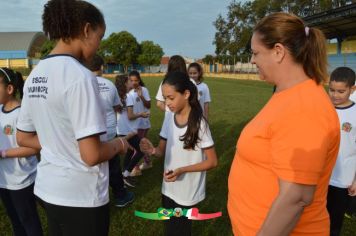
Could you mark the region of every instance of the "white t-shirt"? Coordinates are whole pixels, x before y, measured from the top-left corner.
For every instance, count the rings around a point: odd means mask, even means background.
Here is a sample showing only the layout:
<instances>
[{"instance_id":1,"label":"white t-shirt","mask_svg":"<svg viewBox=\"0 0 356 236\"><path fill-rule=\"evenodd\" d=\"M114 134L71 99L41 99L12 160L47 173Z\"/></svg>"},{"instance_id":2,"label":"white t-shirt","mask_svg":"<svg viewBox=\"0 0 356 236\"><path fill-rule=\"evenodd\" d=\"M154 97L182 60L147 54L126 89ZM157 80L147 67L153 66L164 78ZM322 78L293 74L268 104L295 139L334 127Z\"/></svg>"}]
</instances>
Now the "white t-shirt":
<instances>
[{"instance_id":1,"label":"white t-shirt","mask_svg":"<svg viewBox=\"0 0 356 236\"><path fill-rule=\"evenodd\" d=\"M127 94L126 103L126 108L131 107L133 109L133 113L135 113L134 108L134 106L136 102L134 98L132 93L128 92ZM137 130L139 125L140 119L141 117L131 120L129 120L129 124L131 128L132 127L135 130Z\"/></svg>"},{"instance_id":2,"label":"white t-shirt","mask_svg":"<svg viewBox=\"0 0 356 236\"><path fill-rule=\"evenodd\" d=\"M17 126L19 130L26 132L37 132L41 148L41 160L37 167L37 175L35 183L34 192L41 199L49 203L62 206L77 207L97 207L107 204L109 200L108 187L108 163L106 162L90 167L81 158L78 141L86 137L106 132L105 111L101 109L101 102L97 80L93 74L72 57L68 55L50 55L39 62L27 79L24 86L24 93L21 110Z\"/></svg>"},{"instance_id":3,"label":"white t-shirt","mask_svg":"<svg viewBox=\"0 0 356 236\"><path fill-rule=\"evenodd\" d=\"M151 111L149 109L145 107L143 102L134 89L132 89L129 93L132 98L133 104L133 113L147 112ZM137 124L137 129L147 129L151 128L150 120L149 116L148 118L146 118L141 117L136 119L138 121L134 124ZM142 94L146 101L151 101L150 96L148 91L147 88L143 87L141 87L142 89Z\"/></svg>"},{"instance_id":4,"label":"white t-shirt","mask_svg":"<svg viewBox=\"0 0 356 236\"><path fill-rule=\"evenodd\" d=\"M127 107L123 107L121 113L117 113L117 128L116 128L118 136L124 136L128 134L133 132L137 132L137 128L136 130L133 126L132 128L132 121L128 120ZM132 104L132 98L128 93L125 100L126 104ZM120 106L124 106L123 105L120 99Z\"/></svg>"},{"instance_id":5,"label":"white t-shirt","mask_svg":"<svg viewBox=\"0 0 356 236\"><path fill-rule=\"evenodd\" d=\"M34 156L24 158L10 158L0 159L0 188L12 190L19 190L27 187L33 183L35 179L36 175L37 158ZM16 108L10 111L4 111L3 105L0 105L0 130L1 128L0 137L0 150L5 150L10 148L14 148L18 147L16 140L16 125L20 110L20 107L16 107Z\"/></svg>"},{"instance_id":6,"label":"white t-shirt","mask_svg":"<svg viewBox=\"0 0 356 236\"><path fill-rule=\"evenodd\" d=\"M117 120L115 111L113 107L118 105L120 104L118 92L114 84L109 80L99 76L96 76L98 82L100 97L102 98L103 104L106 114L106 128L107 126L106 140L103 141L111 140L116 136L116 132Z\"/></svg>"},{"instance_id":7,"label":"white t-shirt","mask_svg":"<svg viewBox=\"0 0 356 236\"><path fill-rule=\"evenodd\" d=\"M355 177L356 173L356 106L354 102L351 106L344 108L336 108L338 115L340 123L341 133L341 137L339 151L335 166L334 167L330 181L330 185L341 188L348 188L352 183Z\"/></svg>"},{"instance_id":8,"label":"white t-shirt","mask_svg":"<svg viewBox=\"0 0 356 236\"><path fill-rule=\"evenodd\" d=\"M205 103L210 103L211 101L210 92L208 87L206 83L202 82L198 84L197 85L199 96L199 101L204 113L204 107Z\"/></svg>"},{"instance_id":9,"label":"white t-shirt","mask_svg":"<svg viewBox=\"0 0 356 236\"><path fill-rule=\"evenodd\" d=\"M166 146L164 167L164 171L174 170L178 168L199 163L205 160L205 156L202 149L212 147L214 143L211 136L210 130L206 122L202 120L199 135L200 141L194 150L187 150L183 148L183 142L179 138L186 133L187 126L181 127L175 122L175 114L172 112L167 112L163 124L160 134L161 138L166 139ZM169 182L163 181L162 188L162 194L163 194L172 199L177 203L181 205L190 206L194 205L203 200L205 196L206 170L201 172L191 172L180 175L175 182Z\"/></svg>"}]
</instances>

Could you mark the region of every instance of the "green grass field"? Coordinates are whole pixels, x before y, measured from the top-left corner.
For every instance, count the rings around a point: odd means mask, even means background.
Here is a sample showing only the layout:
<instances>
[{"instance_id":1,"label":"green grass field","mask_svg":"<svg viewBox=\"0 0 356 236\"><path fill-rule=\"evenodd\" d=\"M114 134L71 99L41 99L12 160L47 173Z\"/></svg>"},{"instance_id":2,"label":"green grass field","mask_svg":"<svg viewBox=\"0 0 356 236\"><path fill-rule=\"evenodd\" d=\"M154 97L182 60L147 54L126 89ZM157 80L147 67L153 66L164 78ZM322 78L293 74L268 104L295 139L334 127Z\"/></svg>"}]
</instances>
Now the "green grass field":
<instances>
[{"instance_id":1,"label":"green grass field","mask_svg":"<svg viewBox=\"0 0 356 236\"><path fill-rule=\"evenodd\" d=\"M201 212L212 212L223 211L223 216L214 220L193 222L193 235L232 235L231 228L226 208L227 196L227 181L231 163L235 152L236 142L242 129L246 124L263 106L272 94L272 86L260 81L251 81L220 79L207 78L206 82L209 86L213 100L210 106L210 112L209 121L216 147L216 149L219 159L219 164L217 168L208 172L207 179L207 198L198 206ZM113 205L111 207L111 214L110 235L162 235L162 222L145 220L134 216L134 211L138 210L146 212L156 212L157 208L161 206L161 196L160 192L162 179L163 159L155 159L153 168L145 171L143 176L138 177L138 186L132 190L135 194L136 198L134 203L125 208L118 208ZM156 145L158 141L158 135L163 118L163 113L158 111L155 106L155 97L161 78L143 78L152 98L151 120L152 128L149 133L149 137ZM11 226L2 206L0 205L0 235L11 235ZM356 218L346 220L343 235L356 235ZM46 221L43 210L39 208L40 213L43 226L46 232Z\"/></svg>"}]
</instances>

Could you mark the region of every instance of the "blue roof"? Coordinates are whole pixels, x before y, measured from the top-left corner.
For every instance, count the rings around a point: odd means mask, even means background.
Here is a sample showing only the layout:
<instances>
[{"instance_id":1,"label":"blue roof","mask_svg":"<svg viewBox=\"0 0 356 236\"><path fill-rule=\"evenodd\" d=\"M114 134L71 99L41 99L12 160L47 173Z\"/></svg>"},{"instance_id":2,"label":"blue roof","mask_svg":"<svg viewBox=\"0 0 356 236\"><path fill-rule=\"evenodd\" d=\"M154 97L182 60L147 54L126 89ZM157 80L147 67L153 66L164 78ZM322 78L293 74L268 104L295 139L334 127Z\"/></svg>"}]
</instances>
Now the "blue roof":
<instances>
[{"instance_id":1,"label":"blue roof","mask_svg":"<svg viewBox=\"0 0 356 236\"><path fill-rule=\"evenodd\" d=\"M0 59L16 59L27 58L27 51L22 50L18 50L16 51L0 51Z\"/></svg>"}]
</instances>

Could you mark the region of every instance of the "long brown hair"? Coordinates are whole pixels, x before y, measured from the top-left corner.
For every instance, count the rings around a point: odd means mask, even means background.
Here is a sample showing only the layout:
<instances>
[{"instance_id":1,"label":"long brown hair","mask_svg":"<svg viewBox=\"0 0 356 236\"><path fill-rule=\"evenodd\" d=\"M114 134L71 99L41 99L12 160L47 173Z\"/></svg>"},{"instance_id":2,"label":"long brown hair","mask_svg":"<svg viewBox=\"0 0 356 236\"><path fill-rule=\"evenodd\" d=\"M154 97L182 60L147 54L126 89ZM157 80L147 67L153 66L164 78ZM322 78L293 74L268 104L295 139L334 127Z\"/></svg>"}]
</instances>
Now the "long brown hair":
<instances>
[{"instance_id":1,"label":"long brown hair","mask_svg":"<svg viewBox=\"0 0 356 236\"><path fill-rule=\"evenodd\" d=\"M254 30L260 37L261 42L268 48L272 49L276 43L281 43L288 49L295 62L302 65L306 75L313 79L318 84L325 81L327 78L327 61L326 40L324 34L319 29L307 27L303 21L298 17L291 14L279 12L281 13L274 13L264 18L255 26Z\"/></svg>"},{"instance_id":2,"label":"long brown hair","mask_svg":"<svg viewBox=\"0 0 356 236\"><path fill-rule=\"evenodd\" d=\"M170 73L179 71L180 72L188 74L186 66L186 63L183 57L179 55L173 55L169 60L168 65L167 74Z\"/></svg>"},{"instance_id":3,"label":"long brown hair","mask_svg":"<svg viewBox=\"0 0 356 236\"><path fill-rule=\"evenodd\" d=\"M163 81L162 85L167 84L174 87L176 91L182 94L187 90L191 93L188 101L191 109L188 119L187 129L185 134L179 138L184 144L184 149L191 149L195 150L195 148L200 140L199 135L202 120L206 121L203 115L202 108L198 100L198 91L196 86L190 81L189 76L185 73L179 71L175 72L168 73Z\"/></svg>"},{"instance_id":4,"label":"long brown hair","mask_svg":"<svg viewBox=\"0 0 356 236\"><path fill-rule=\"evenodd\" d=\"M126 108L126 102L127 92L126 84L128 80L128 76L126 75L117 75L115 79L115 85L118 91L119 96L122 104L123 104L123 108Z\"/></svg>"}]
</instances>

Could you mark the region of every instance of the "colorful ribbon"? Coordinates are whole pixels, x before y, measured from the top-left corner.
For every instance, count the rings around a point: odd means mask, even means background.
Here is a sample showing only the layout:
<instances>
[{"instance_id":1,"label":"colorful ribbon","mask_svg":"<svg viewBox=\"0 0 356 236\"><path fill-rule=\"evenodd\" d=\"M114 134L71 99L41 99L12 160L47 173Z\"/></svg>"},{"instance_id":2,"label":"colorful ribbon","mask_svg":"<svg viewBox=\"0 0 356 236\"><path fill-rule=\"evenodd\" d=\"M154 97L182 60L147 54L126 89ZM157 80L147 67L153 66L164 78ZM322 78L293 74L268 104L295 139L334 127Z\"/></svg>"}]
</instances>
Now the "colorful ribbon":
<instances>
[{"instance_id":1,"label":"colorful ribbon","mask_svg":"<svg viewBox=\"0 0 356 236\"><path fill-rule=\"evenodd\" d=\"M182 216L186 217L191 220L206 220L215 218L223 216L221 212L220 212L205 214L200 214L198 208L185 209L179 208L172 209L158 208L157 213L148 213L137 211L135 211L135 216L147 219L154 220L169 220L171 216L172 217L182 217Z\"/></svg>"}]
</instances>

